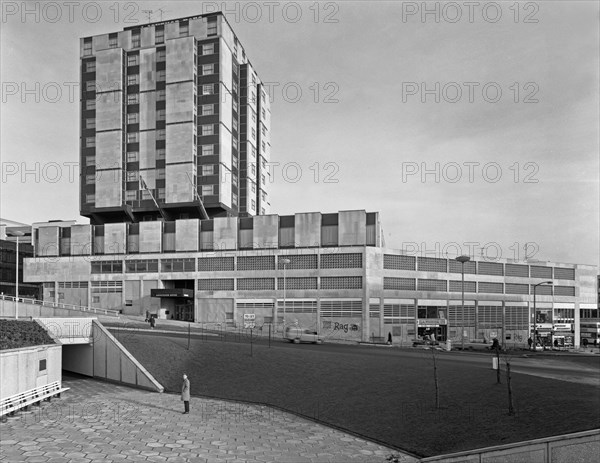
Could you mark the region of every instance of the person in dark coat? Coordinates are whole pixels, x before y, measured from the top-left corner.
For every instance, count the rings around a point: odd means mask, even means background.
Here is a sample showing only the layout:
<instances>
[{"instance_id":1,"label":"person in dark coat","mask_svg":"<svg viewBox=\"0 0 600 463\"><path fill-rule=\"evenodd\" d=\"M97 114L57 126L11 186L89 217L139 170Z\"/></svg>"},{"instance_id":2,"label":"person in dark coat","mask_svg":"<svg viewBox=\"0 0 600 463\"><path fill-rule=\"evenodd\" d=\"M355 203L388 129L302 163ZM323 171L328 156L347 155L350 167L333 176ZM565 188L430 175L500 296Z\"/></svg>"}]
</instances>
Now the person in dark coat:
<instances>
[{"instance_id":1,"label":"person in dark coat","mask_svg":"<svg viewBox=\"0 0 600 463\"><path fill-rule=\"evenodd\" d=\"M181 399L184 403L184 410L183 414L189 414L190 389L190 383L188 378L186 374L184 374L183 377L182 391L181 395Z\"/></svg>"},{"instance_id":2,"label":"person in dark coat","mask_svg":"<svg viewBox=\"0 0 600 463\"><path fill-rule=\"evenodd\" d=\"M152 329L154 329L156 321L155 317L151 316L150 321L150 325Z\"/></svg>"}]
</instances>

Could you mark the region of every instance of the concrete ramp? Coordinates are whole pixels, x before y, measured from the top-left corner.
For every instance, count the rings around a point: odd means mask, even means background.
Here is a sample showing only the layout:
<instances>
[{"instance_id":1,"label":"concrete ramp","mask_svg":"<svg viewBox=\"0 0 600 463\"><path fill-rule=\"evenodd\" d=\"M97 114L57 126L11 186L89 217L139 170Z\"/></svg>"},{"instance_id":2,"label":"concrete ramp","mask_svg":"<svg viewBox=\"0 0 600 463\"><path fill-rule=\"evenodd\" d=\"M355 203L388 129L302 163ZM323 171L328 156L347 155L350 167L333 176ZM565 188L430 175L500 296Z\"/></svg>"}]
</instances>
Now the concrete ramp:
<instances>
[{"instance_id":1,"label":"concrete ramp","mask_svg":"<svg viewBox=\"0 0 600 463\"><path fill-rule=\"evenodd\" d=\"M164 388L135 358L96 318L41 318L35 320L47 329L50 335L62 345L62 369L104 380L154 391L163 392Z\"/></svg>"}]
</instances>

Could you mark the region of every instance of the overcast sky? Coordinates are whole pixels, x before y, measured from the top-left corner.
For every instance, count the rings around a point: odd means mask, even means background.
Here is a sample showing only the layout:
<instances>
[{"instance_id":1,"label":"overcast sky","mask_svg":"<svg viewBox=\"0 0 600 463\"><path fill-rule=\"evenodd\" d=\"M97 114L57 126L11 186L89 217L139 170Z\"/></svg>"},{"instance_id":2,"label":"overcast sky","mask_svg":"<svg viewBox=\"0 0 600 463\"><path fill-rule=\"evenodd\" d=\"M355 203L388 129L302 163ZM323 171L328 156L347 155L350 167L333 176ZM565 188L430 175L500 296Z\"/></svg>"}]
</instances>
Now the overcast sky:
<instances>
[{"instance_id":1,"label":"overcast sky","mask_svg":"<svg viewBox=\"0 0 600 463\"><path fill-rule=\"evenodd\" d=\"M599 2L509 2L426 3L430 13L423 16L423 2L277 2L227 3L227 17L262 80L272 87L272 160L273 164L272 212L281 215L302 212L362 209L381 212L386 247L407 249L411 254L449 257L483 247L484 257L525 259L525 252L534 259L598 265L599 249ZM2 181L0 216L25 223L55 219L88 221L78 215L78 89L79 37L116 31L148 20L143 10L154 10L152 20L169 19L222 9L223 2L2 2L1 45L2 110L1 129Z\"/></svg>"}]
</instances>

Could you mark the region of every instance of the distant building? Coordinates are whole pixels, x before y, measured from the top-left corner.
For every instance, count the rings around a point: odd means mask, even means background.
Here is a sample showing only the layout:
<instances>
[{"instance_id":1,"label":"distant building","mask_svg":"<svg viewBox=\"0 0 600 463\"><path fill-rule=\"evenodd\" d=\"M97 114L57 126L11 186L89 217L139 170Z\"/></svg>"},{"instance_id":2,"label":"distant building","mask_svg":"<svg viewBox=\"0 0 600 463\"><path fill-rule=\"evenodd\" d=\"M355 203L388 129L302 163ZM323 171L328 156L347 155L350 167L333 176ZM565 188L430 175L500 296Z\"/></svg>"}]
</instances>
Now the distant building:
<instances>
[{"instance_id":1,"label":"distant building","mask_svg":"<svg viewBox=\"0 0 600 463\"><path fill-rule=\"evenodd\" d=\"M42 292L42 284L23 283L23 262L24 258L33 257L34 253L31 236L32 226L22 223L0 218L0 295L16 297L17 245L17 234L19 234L18 244L19 250L19 297L40 299Z\"/></svg>"},{"instance_id":2,"label":"distant building","mask_svg":"<svg viewBox=\"0 0 600 463\"><path fill-rule=\"evenodd\" d=\"M262 83L237 37L221 12L128 27L122 31L83 38L80 43L81 95L80 162L81 167L80 212L94 224L236 216L251 216L270 213L269 197L270 121L270 102Z\"/></svg>"}]
</instances>

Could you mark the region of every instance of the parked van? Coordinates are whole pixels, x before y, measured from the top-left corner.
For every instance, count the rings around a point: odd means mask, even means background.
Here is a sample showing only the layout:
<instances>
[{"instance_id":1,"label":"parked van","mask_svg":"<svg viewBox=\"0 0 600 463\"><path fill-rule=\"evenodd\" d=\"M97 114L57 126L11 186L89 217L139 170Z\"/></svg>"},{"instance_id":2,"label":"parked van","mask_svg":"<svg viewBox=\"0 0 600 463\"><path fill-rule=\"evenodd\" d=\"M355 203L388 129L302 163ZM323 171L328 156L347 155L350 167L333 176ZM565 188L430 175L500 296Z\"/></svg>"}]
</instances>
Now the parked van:
<instances>
[{"instance_id":1,"label":"parked van","mask_svg":"<svg viewBox=\"0 0 600 463\"><path fill-rule=\"evenodd\" d=\"M287 327L285 331L285 338L291 342L297 343L304 342L308 342L320 344L324 341L318 336L317 332L304 329L296 327Z\"/></svg>"}]
</instances>

